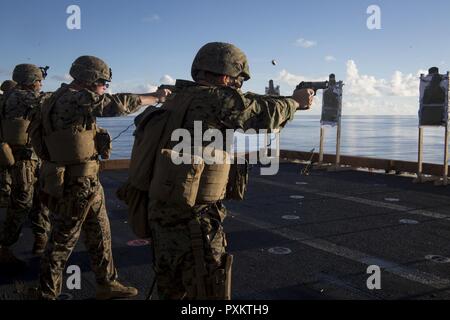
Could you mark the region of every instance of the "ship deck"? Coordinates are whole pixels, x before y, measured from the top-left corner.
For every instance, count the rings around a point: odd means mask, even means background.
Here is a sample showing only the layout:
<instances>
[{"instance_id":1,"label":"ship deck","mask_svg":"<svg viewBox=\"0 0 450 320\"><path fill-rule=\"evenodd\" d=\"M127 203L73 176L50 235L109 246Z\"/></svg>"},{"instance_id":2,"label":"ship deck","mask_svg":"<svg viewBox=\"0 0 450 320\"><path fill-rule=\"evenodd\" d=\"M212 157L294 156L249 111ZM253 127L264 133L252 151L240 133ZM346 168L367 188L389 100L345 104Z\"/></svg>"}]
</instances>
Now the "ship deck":
<instances>
[{"instance_id":1,"label":"ship deck","mask_svg":"<svg viewBox=\"0 0 450 320\"><path fill-rule=\"evenodd\" d=\"M365 300L428 299L450 299L450 259L444 259L450 256L450 188L436 187L432 184L412 184L412 178L357 170L331 172L315 169L308 177L300 174L304 164L283 163L277 176L260 176L258 166L251 170L249 189L245 202L228 202L229 215L225 223L229 250L235 257L233 272L233 299L246 300L300 300L361 299ZM120 279L125 283L136 286L141 291L137 299L145 299L153 279L151 249L151 242L137 242L128 225L126 206L116 198L115 191L127 178L127 170L108 170L102 172L101 179L106 193L108 214L111 220L113 252ZM32 235L28 223L24 228L21 239L14 247L14 252L29 263L27 272L16 274L0 270L0 299L21 299L15 289L22 284L34 286L37 282L39 258L31 255ZM63 285L64 299L92 299L95 293L95 279L90 269L88 254L81 240L67 265L79 265L82 271L82 290L69 290ZM381 290L368 290L368 266L377 265L381 270ZM0 220L4 220L4 210L1 210Z\"/></svg>"}]
</instances>

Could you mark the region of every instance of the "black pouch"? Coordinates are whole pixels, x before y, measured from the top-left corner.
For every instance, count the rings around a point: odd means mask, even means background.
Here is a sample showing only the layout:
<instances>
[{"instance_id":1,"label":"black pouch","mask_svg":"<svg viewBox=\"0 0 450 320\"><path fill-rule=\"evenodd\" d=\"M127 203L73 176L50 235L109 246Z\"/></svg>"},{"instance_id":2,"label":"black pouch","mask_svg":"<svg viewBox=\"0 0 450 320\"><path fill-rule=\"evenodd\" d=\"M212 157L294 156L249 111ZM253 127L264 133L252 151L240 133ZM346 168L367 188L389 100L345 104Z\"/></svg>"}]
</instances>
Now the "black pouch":
<instances>
[{"instance_id":1,"label":"black pouch","mask_svg":"<svg viewBox=\"0 0 450 320\"><path fill-rule=\"evenodd\" d=\"M227 187L226 196L226 200L237 200L239 201L244 200L245 194L247 190L248 178L249 165L246 159L244 164L235 164L231 165Z\"/></svg>"},{"instance_id":2,"label":"black pouch","mask_svg":"<svg viewBox=\"0 0 450 320\"><path fill-rule=\"evenodd\" d=\"M98 127L95 139L96 147L97 151L103 160L107 160L110 158L112 149L112 140L110 135L106 129Z\"/></svg>"}]
</instances>

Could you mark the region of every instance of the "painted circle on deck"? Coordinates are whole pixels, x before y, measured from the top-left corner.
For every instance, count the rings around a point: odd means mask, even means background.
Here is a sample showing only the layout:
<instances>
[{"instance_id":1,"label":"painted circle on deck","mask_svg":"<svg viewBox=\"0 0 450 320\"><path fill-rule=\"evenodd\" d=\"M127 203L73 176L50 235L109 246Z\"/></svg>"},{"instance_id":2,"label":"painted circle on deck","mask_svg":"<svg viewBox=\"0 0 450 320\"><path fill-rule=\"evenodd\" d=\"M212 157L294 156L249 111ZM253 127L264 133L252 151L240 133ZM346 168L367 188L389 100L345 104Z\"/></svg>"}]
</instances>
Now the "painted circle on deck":
<instances>
[{"instance_id":1,"label":"painted circle on deck","mask_svg":"<svg viewBox=\"0 0 450 320\"><path fill-rule=\"evenodd\" d=\"M425 258L425 259L433 262L442 264L446 264L450 263L450 258L438 255L427 255Z\"/></svg>"},{"instance_id":2,"label":"painted circle on deck","mask_svg":"<svg viewBox=\"0 0 450 320\"><path fill-rule=\"evenodd\" d=\"M282 216L282 219L287 220L299 220L300 218L299 216L293 215L286 215Z\"/></svg>"},{"instance_id":3,"label":"painted circle on deck","mask_svg":"<svg viewBox=\"0 0 450 320\"><path fill-rule=\"evenodd\" d=\"M127 242L127 245L133 247L138 247L150 245L150 241L145 239L137 239L135 240L131 240Z\"/></svg>"},{"instance_id":4,"label":"painted circle on deck","mask_svg":"<svg viewBox=\"0 0 450 320\"><path fill-rule=\"evenodd\" d=\"M303 199L306 197L299 195L291 195L290 198L293 199L300 200L298 199Z\"/></svg>"},{"instance_id":5,"label":"painted circle on deck","mask_svg":"<svg viewBox=\"0 0 450 320\"><path fill-rule=\"evenodd\" d=\"M401 200L397 198L385 198L384 200L388 202L398 202Z\"/></svg>"},{"instance_id":6,"label":"painted circle on deck","mask_svg":"<svg viewBox=\"0 0 450 320\"><path fill-rule=\"evenodd\" d=\"M292 253L291 249L282 247L276 247L268 249L268 252L272 254L279 255L285 255L290 254Z\"/></svg>"},{"instance_id":7,"label":"painted circle on deck","mask_svg":"<svg viewBox=\"0 0 450 320\"><path fill-rule=\"evenodd\" d=\"M73 300L73 296L71 294L67 293L62 293L58 296L57 300L63 301L68 300Z\"/></svg>"},{"instance_id":8,"label":"painted circle on deck","mask_svg":"<svg viewBox=\"0 0 450 320\"><path fill-rule=\"evenodd\" d=\"M415 220L409 219L402 219L398 221L403 224L408 224L412 225L419 224L419 222Z\"/></svg>"}]
</instances>

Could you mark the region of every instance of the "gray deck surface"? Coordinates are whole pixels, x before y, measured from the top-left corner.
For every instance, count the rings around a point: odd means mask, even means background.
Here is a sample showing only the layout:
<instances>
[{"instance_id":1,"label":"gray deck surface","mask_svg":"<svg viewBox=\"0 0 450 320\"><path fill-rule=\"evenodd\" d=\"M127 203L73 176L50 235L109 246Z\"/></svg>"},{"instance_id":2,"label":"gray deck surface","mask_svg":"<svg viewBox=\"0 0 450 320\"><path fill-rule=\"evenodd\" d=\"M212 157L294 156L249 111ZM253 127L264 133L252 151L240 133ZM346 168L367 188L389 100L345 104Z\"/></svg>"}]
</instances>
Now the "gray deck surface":
<instances>
[{"instance_id":1,"label":"gray deck surface","mask_svg":"<svg viewBox=\"0 0 450 320\"><path fill-rule=\"evenodd\" d=\"M300 176L301 164L282 164L280 172L277 176L260 176L258 167L253 168L246 202L228 202L229 215L225 224L230 252L236 256L233 272L233 299L287 299L292 300L317 299L450 299L450 264L426 259L430 255L450 257L450 187L435 187L431 184L415 185L410 178L354 171L337 172L315 171L308 177ZM120 279L126 283L138 287L140 291L139 299L145 298L153 278L150 246L132 247L126 244L135 238L126 222L126 206L115 198L115 191L127 177L127 171L107 171L101 176L105 191L112 230L113 252ZM18 299L15 291L16 283L35 284L38 274L39 258L31 256L32 235L28 223L23 230L23 235L13 251L29 262L28 272L14 275L0 270L0 299ZM82 290L62 290L74 299L91 299L96 291L94 277L90 269L87 253L81 240L68 263L81 266L82 273ZM367 287L367 267L374 264L381 268L381 290L370 291ZM285 250L272 248L289 248L290 254L274 254ZM414 220L415 224L401 223L403 219ZM296 216L294 220L285 220L286 216ZM1 210L0 220L4 220L4 210Z\"/></svg>"}]
</instances>

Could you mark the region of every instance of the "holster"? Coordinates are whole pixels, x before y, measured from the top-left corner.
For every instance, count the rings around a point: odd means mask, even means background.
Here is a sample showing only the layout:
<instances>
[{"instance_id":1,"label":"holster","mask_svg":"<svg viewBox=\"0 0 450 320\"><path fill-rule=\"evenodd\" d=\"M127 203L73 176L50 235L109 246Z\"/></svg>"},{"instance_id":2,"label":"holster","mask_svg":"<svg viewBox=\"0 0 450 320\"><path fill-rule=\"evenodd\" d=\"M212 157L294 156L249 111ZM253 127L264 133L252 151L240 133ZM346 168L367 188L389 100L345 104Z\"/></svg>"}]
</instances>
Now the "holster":
<instances>
[{"instance_id":1,"label":"holster","mask_svg":"<svg viewBox=\"0 0 450 320\"><path fill-rule=\"evenodd\" d=\"M231 280L232 272L233 256L228 254L223 254L221 265L212 272L208 272L205 262L203 241L203 237L199 221L195 219L189 223L189 227L191 239L192 251L194 259L194 270L185 272L183 281L187 292L187 299L204 300L231 300Z\"/></svg>"},{"instance_id":2,"label":"holster","mask_svg":"<svg viewBox=\"0 0 450 320\"><path fill-rule=\"evenodd\" d=\"M206 282L207 291L210 299L217 300L231 300L231 280L232 272L233 256L229 254L225 254L222 258L222 264L219 268L214 271L214 273L207 277Z\"/></svg>"}]
</instances>

